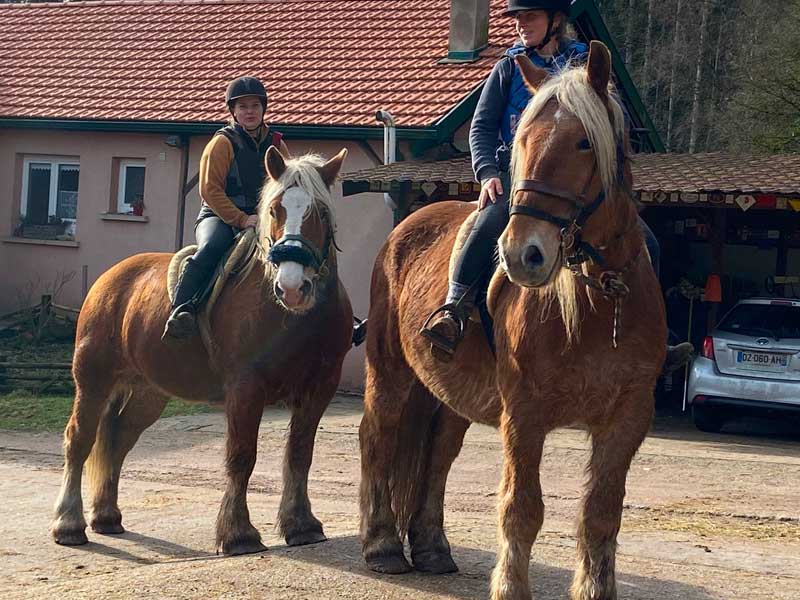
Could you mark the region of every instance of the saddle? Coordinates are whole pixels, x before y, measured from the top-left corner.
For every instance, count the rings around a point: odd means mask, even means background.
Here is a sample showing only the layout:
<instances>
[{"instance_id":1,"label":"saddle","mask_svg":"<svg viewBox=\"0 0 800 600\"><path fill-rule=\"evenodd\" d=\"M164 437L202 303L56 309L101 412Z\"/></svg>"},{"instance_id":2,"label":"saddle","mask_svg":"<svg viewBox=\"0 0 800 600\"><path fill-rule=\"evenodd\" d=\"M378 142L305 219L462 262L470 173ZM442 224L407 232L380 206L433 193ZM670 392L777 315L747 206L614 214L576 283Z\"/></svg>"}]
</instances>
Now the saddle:
<instances>
[{"instance_id":1,"label":"saddle","mask_svg":"<svg viewBox=\"0 0 800 600\"><path fill-rule=\"evenodd\" d=\"M209 281L196 298L198 325L201 338L210 356L213 356L213 344L210 332L210 314L222 291L228 282L240 280L247 275L254 264L252 260L258 248L256 231L252 228L248 228L237 234L231 247L222 257ZM167 281L167 290L170 302L173 303L176 288L187 259L195 253L198 247L196 244L185 247L174 254L168 266Z\"/></svg>"}]
</instances>

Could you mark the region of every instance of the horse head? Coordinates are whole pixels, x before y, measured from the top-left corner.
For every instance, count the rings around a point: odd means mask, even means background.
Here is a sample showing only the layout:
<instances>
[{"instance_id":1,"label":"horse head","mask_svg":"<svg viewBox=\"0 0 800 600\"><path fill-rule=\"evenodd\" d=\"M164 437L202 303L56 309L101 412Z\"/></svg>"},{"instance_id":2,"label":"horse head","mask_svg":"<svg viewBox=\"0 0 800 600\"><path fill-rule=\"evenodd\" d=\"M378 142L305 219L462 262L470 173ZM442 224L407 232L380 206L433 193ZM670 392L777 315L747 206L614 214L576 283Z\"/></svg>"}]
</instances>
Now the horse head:
<instances>
[{"instance_id":1,"label":"horse head","mask_svg":"<svg viewBox=\"0 0 800 600\"><path fill-rule=\"evenodd\" d=\"M347 153L345 148L328 162L314 154L288 159L275 147L270 147L265 158L269 179L263 188L259 207L262 247L269 248L267 259L272 266L272 290L280 305L290 312L303 313L312 309L317 301L318 282L327 278L335 264L336 235L336 222L331 190Z\"/></svg>"},{"instance_id":2,"label":"horse head","mask_svg":"<svg viewBox=\"0 0 800 600\"><path fill-rule=\"evenodd\" d=\"M616 193L623 189L628 142L626 138L622 108L611 83L611 59L609 51L602 43L592 42L587 67L572 67L549 79L547 71L537 68L524 54L516 59L527 86L534 92L534 97L522 115L515 137L512 159L513 181L509 223L498 243L501 263L511 281L524 287L542 287L555 282L562 276L571 279L570 270L574 273L587 269L588 262L601 260L597 249L605 247L630 228L636 217L635 208L628 195Z\"/></svg>"}]
</instances>

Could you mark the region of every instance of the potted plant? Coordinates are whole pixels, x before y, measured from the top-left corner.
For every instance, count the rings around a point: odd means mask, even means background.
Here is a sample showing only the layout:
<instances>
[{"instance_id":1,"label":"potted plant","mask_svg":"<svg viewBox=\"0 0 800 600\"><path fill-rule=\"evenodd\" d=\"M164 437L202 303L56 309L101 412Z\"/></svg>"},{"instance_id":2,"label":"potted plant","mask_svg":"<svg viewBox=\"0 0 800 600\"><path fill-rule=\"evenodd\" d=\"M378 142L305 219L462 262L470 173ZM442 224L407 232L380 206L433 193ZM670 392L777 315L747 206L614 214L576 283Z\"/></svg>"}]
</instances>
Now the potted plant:
<instances>
[{"instance_id":1,"label":"potted plant","mask_svg":"<svg viewBox=\"0 0 800 600\"><path fill-rule=\"evenodd\" d=\"M131 203L131 207L133 215L138 216L142 216L145 206L142 194L137 194L133 199Z\"/></svg>"}]
</instances>

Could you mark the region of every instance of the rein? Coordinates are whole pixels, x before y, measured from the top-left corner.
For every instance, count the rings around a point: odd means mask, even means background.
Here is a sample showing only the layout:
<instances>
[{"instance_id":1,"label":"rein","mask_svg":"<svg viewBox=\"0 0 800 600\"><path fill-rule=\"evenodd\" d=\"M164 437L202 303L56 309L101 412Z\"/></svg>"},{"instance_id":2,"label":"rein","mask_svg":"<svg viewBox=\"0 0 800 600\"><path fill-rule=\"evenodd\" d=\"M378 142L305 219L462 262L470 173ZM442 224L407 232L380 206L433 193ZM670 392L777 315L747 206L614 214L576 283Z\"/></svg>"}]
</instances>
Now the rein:
<instances>
[{"instance_id":1,"label":"rein","mask_svg":"<svg viewBox=\"0 0 800 600\"><path fill-rule=\"evenodd\" d=\"M597 171L596 160L591 173L580 194L576 195L570 191L554 187L540 179L524 179L517 182L514 188L514 196L520 192L531 192L555 198L572 205L574 211L572 219L561 218L531 206L512 204L510 214L530 217L550 223L560 228L560 251L563 267L568 269L582 284L599 292L614 303L614 312L611 345L615 350L618 346L618 334L621 317L621 301L631 291L623 278L639 260L641 249L620 269L605 269L597 276L583 274L582 264L590 262L604 268L607 264L599 250L607 247L596 248L582 239L582 232L585 224L606 199L606 191L602 189L590 203L585 197ZM628 159L619 143L617 147L618 164L617 171L617 183L621 184L624 177L624 161ZM615 240L621 239L625 233L616 236Z\"/></svg>"}]
</instances>

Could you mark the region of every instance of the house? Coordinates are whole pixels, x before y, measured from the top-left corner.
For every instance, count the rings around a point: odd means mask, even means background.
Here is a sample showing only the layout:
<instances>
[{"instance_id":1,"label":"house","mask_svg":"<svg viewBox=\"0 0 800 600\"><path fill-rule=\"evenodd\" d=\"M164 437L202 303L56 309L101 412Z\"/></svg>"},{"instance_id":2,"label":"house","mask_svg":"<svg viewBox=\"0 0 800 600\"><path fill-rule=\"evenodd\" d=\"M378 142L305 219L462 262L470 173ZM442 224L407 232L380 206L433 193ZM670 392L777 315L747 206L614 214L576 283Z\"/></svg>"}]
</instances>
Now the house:
<instances>
[{"instance_id":1,"label":"house","mask_svg":"<svg viewBox=\"0 0 800 600\"><path fill-rule=\"evenodd\" d=\"M268 118L295 154L313 151L330 156L347 146L346 171L363 170L383 163L385 126L376 120L376 111L387 110L394 118L398 161L440 155L452 148L465 149L470 118L486 75L514 38L511 22L501 15L507 0L413 0L408 2L327 0L114 0L110 1L0 5L0 81L0 314L18 308L17 291L30 285L43 292L63 273L75 273L58 302L78 307L94 279L126 256L147 251L171 252L193 241L193 224L200 202L196 185L199 158L210 136L228 120L222 96L229 80L246 73L261 78L269 91ZM358 315L368 311L368 284L374 258L394 222L381 190L345 198L337 190L341 273ZM663 148L592 0L575 0L573 7L580 36L603 39L613 49L615 73L634 123L638 145L651 151ZM344 368L342 388L356 389L363 385L363 351L351 351Z\"/></svg>"}]
</instances>

